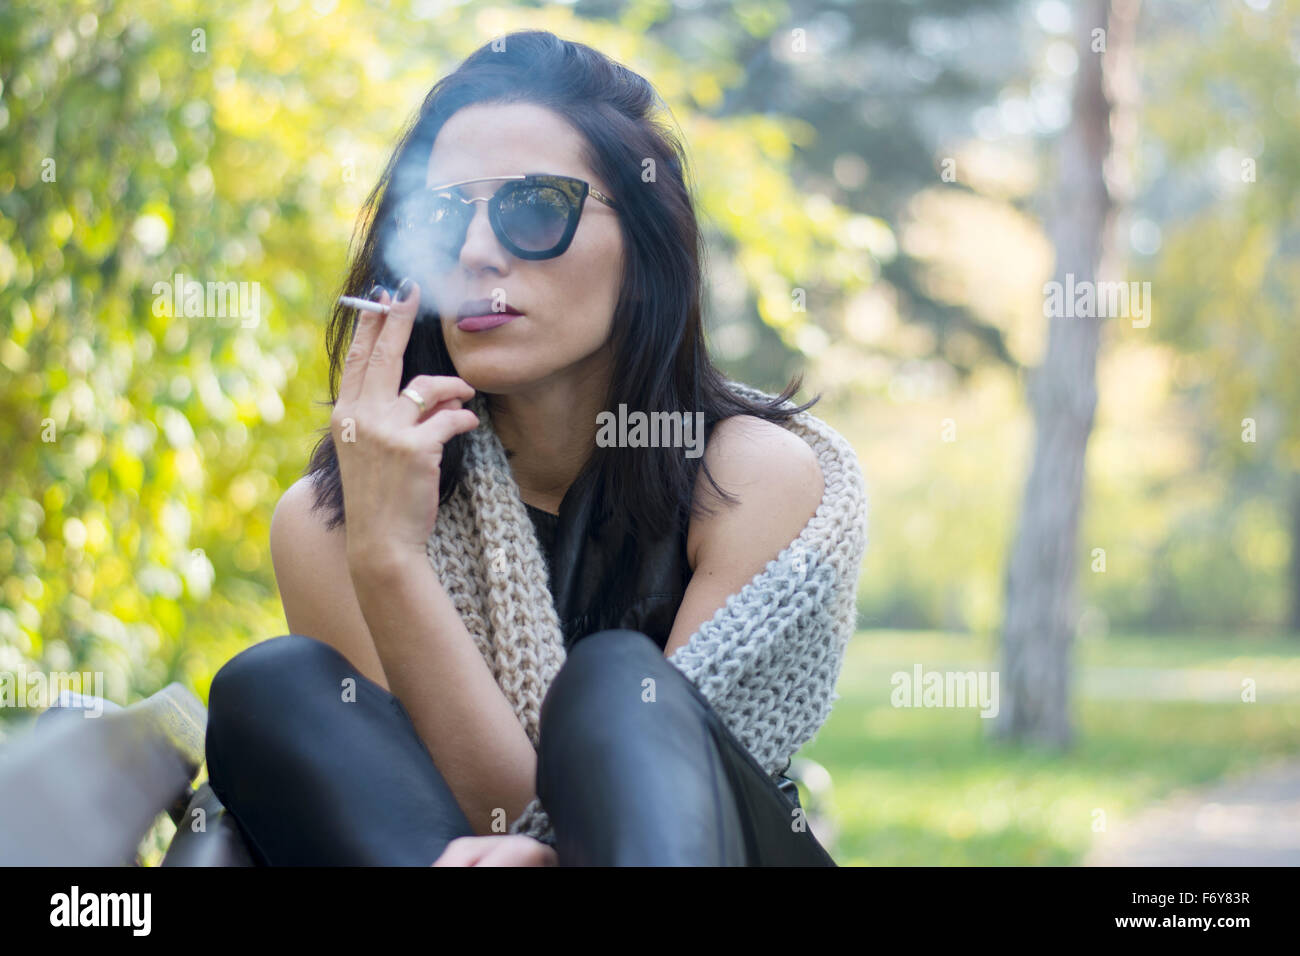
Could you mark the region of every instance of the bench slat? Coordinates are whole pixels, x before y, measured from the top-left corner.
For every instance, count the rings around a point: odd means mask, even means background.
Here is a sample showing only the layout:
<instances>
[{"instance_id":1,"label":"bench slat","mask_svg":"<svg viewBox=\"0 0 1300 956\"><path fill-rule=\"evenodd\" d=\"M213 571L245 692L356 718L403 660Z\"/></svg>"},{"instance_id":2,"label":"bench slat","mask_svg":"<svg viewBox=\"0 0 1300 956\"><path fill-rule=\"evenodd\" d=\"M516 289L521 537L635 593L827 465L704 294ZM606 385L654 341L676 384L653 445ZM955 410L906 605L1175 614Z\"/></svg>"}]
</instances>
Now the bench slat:
<instances>
[{"instance_id":1,"label":"bench slat","mask_svg":"<svg viewBox=\"0 0 1300 956\"><path fill-rule=\"evenodd\" d=\"M178 823L177 831L162 861L161 866L248 867L256 865L237 822L205 781L197 788L184 816ZM204 822L205 830L195 831L193 824L200 817ZM201 809L203 813L201 817L194 812Z\"/></svg>"},{"instance_id":2,"label":"bench slat","mask_svg":"<svg viewBox=\"0 0 1300 956\"><path fill-rule=\"evenodd\" d=\"M203 761L206 712L198 698L177 682L129 708L65 691L56 704L38 717L34 728L0 748L0 866L130 865L140 842L161 811L168 811L179 821L191 796L190 785ZM103 705L99 717L89 713Z\"/></svg>"}]
</instances>

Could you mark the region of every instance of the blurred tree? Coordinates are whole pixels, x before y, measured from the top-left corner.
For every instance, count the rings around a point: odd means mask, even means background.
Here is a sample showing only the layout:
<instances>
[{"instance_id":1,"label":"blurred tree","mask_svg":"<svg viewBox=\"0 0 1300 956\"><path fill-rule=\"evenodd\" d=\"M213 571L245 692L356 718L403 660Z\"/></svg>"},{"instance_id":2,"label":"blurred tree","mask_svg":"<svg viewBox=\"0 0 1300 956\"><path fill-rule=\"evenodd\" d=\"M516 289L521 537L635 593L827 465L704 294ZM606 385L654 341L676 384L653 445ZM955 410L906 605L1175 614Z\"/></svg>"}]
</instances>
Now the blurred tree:
<instances>
[{"instance_id":1,"label":"blurred tree","mask_svg":"<svg viewBox=\"0 0 1300 956\"><path fill-rule=\"evenodd\" d=\"M868 235L879 266L864 259L903 319L927 331L925 360L942 361L964 379L976 366L990 362L1018 369L1001 330L961 303L935 293L928 275L930 266L893 241L919 192L937 187L967 193L972 187L942 153L971 130L971 115L1026 69L1019 38L1022 5L1015 0L931 0L829 5L813 0L744 4L702 0L688 4L658 6L659 20L646 30L688 59L717 58L725 64L727 89L709 112L720 117L755 114L789 117L797 121L792 170L807 191L831 198L866 217L856 227ZM767 380L775 352L757 337L736 364L738 368ZM842 290L819 288L806 276L799 285L810 285L807 308L822 315L843 299ZM575 7L594 16L643 7L615 0L584 0ZM793 345L815 357L818 343L805 336ZM912 358L911 349L890 354L897 362ZM723 255L734 254L723 237L717 244ZM843 339L843 325L827 323Z\"/></svg>"},{"instance_id":2,"label":"blurred tree","mask_svg":"<svg viewBox=\"0 0 1300 956\"><path fill-rule=\"evenodd\" d=\"M1268 3L1205 8L1194 20L1164 3L1163 43L1149 56L1152 97L1145 116L1167 161L1152 189L1151 214L1164 226L1164 240L1154 264L1162 311L1152 330L1182 351L1179 385L1204 422L1206 470L1227 471L1236 486L1231 499L1243 502L1258 497L1275 502L1291 554L1288 579L1290 629L1300 635L1300 375L1300 326L1295 321L1300 285L1300 69L1295 37L1300 29L1300 1L1278 0ZM1238 545L1229 539L1235 563L1255 572L1268 541L1256 534Z\"/></svg>"},{"instance_id":3,"label":"blurred tree","mask_svg":"<svg viewBox=\"0 0 1300 956\"><path fill-rule=\"evenodd\" d=\"M1030 377L1029 394L1035 421L1035 442L1016 540L1007 573L1007 600L1002 649L1002 705L994 728L999 737L1066 747L1073 741L1070 713L1070 653L1076 627L1076 560L1086 451L1096 404L1096 363L1102 323L1095 308L1075 314L1074 301L1052 307L1047 355ZM1125 115L1133 106L1132 48L1138 0L1091 0L1082 7L1077 25L1079 67L1070 123L1060 142L1055 201L1049 227L1056 253L1054 279L1071 301L1076 287L1119 279L1114 239L1115 169L1125 164L1132 124Z\"/></svg>"}]
</instances>

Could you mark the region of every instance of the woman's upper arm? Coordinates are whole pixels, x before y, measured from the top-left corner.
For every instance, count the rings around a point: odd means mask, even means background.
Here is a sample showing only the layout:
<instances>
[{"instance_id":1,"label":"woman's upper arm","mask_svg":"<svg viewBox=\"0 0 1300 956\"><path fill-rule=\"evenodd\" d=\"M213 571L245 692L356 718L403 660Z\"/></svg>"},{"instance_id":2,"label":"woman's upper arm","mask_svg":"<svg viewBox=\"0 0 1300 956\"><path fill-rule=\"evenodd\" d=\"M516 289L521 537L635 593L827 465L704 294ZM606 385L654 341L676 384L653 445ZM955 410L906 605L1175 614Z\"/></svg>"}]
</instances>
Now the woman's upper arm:
<instances>
[{"instance_id":1,"label":"woman's upper arm","mask_svg":"<svg viewBox=\"0 0 1300 956\"><path fill-rule=\"evenodd\" d=\"M302 477L286 491L276 506L270 526L270 543L274 570L289 631L323 641L338 650L365 676L386 689L388 684L354 591L347 559L345 529L341 525L332 531L326 530L321 514L312 510L314 489L311 477Z\"/></svg>"},{"instance_id":2,"label":"woman's upper arm","mask_svg":"<svg viewBox=\"0 0 1300 956\"><path fill-rule=\"evenodd\" d=\"M749 416L736 416L716 424L703 458L720 487L740 500L732 505L718 499L700 468L695 491L697 499L707 492L714 514L692 518L687 546L694 570L664 650L669 657L707 621L798 536L819 507L824 491L824 480L815 452L803 439L779 425Z\"/></svg>"}]
</instances>

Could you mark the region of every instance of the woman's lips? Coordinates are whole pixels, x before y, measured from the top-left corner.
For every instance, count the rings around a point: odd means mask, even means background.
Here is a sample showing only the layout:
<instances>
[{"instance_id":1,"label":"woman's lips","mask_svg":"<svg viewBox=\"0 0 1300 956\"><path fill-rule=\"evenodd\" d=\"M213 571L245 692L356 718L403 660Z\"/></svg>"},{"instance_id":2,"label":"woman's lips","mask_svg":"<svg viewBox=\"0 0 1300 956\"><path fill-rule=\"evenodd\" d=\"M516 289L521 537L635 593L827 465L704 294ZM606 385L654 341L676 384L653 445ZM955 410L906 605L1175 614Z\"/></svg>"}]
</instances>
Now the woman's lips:
<instances>
[{"instance_id":1,"label":"woman's lips","mask_svg":"<svg viewBox=\"0 0 1300 956\"><path fill-rule=\"evenodd\" d=\"M479 315L461 316L456 323L458 328L467 332L477 332L501 326L518 317L519 313L505 312L499 312Z\"/></svg>"}]
</instances>

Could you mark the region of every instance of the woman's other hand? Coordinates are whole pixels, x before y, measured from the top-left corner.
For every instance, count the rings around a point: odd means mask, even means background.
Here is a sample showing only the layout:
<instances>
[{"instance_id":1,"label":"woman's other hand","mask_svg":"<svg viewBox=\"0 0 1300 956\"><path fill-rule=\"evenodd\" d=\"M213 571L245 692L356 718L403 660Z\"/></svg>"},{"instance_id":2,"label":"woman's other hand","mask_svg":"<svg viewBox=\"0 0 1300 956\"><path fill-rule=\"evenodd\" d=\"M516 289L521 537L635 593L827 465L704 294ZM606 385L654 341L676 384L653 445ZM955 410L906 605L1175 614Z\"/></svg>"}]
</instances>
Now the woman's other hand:
<instances>
[{"instance_id":1,"label":"woman's other hand","mask_svg":"<svg viewBox=\"0 0 1300 956\"><path fill-rule=\"evenodd\" d=\"M409 279L402 282L393 301L382 289L378 301L392 307L387 316L363 309L345 362L331 424L343 490L349 561L371 561L395 553L415 553L424 557L426 542L436 523L443 449L450 438L479 426L478 415L461 405L474 396L474 389L459 377L418 375L407 384L424 398L423 410L410 398L400 394L403 358L418 308L421 290Z\"/></svg>"},{"instance_id":2,"label":"woman's other hand","mask_svg":"<svg viewBox=\"0 0 1300 956\"><path fill-rule=\"evenodd\" d=\"M533 838L520 834L505 834L501 835L470 836L453 839L432 866L557 866L557 854L552 847Z\"/></svg>"}]
</instances>

